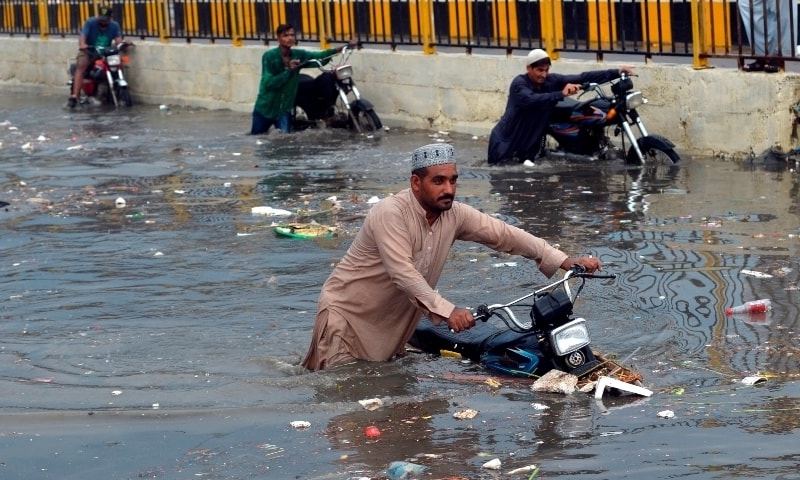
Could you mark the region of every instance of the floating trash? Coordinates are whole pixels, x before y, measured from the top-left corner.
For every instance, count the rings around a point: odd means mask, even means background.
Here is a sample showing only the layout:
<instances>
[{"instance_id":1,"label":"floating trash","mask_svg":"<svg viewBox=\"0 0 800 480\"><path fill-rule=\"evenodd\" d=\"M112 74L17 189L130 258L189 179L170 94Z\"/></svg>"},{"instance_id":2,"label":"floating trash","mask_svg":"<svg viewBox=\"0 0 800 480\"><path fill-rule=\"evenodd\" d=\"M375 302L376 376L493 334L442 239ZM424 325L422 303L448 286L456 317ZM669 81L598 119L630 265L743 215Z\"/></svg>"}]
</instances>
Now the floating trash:
<instances>
[{"instance_id":1,"label":"floating trash","mask_svg":"<svg viewBox=\"0 0 800 480\"><path fill-rule=\"evenodd\" d=\"M486 469L496 470L500 469L502 465L501 461L497 458L488 461L483 464L482 467Z\"/></svg>"},{"instance_id":2,"label":"floating trash","mask_svg":"<svg viewBox=\"0 0 800 480\"><path fill-rule=\"evenodd\" d=\"M365 436L369 438L376 438L380 436L381 436L381 431L375 426L369 426L365 428Z\"/></svg>"},{"instance_id":3,"label":"floating trash","mask_svg":"<svg viewBox=\"0 0 800 480\"><path fill-rule=\"evenodd\" d=\"M111 393L112 396L118 396L122 394L124 392L121 390L113 390Z\"/></svg>"},{"instance_id":4,"label":"floating trash","mask_svg":"<svg viewBox=\"0 0 800 480\"><path fill-rule=\"evenodd\" d=\"M674 412L670 410L664 410L657 413L658 417L667 419L672 418L675 416Z\"/></svg>"},{"instance_id":5,"label":"floating trash","mask_svg":"<svg viewBox=\"0 0 800 480\"><path fill-rule=\"evenodd\" d=\"M273 208L268 206L260 206L251 208L251 213L256 215L279 216L288 216L292 215L292 212L286 210L278 209Z\"/></svg>"},{"instance_id":6,"label":"floating trash","mask_svg":"<svg viewBox=\"0 0 800 480\"><path fill-rule=\"evenodd\" d=\"M123 197L119 197L115 200L115 204L116 208L124 208L126 205L126 201Z\"/></svg>"},{"instance_id":7,"label":"floating trash","mask_svg":"<svg viewBox=\"0 0 800 480\"><path fill-rule=\"evenodd\" d=\"M741 382L742 383L746 385L754 385L764 383L768 380L765 377L757 375L753 375L755 376L749 376L742 379Z\"/></svg>"},{"instance_id":8,"label":"floating trash","mask_svg":"<svg viewBox=\"0 0 800 480\"><path fill-rule=\"evenodd\" d=\"M298 430L303 430L307 429L311 427L311 423L307 421L291 421L290 424L293 429Z\"/></svg>"},{"instance_id":9,"label":"floating trash","mask_svg":"<svg viewBox=\"0 0 800 480\"><path fill-rule=\"evenodd\" d=\"M424 472L427 468L427 467L408 462L400 461L395 461L390 463L386 471L387 475L390 480L398 480L412 478Z\"/></svg>"},{"instance_id":10,"label":"floating trash","mask_svg":"<svg viewBox=\"0 0 800 480\"><path fill-rule=\"evenodd\" d=\"M601 399L604 393L605 388L607 387L647 397L651 396L653 393L651 390L610 377L606 376L601 376L597 382L595 389L595 399Z\"/></svg>"},{"instance_id":11,"label":"floating trash","mask_svg":"<svg viewBox=\"0 0 800 480\"><path fill-rule=\"evenodd\" d=\"M493 389L497 389L501 387L502 385L499 381L495 379L490 377L485 382L489 387Z\"/></svg>"},{"instance_id":12,"label":"floating trash","mask_svg":"<svg viewBox=\"0 0 800 480\"><path fill-rule=\"evenodd\" d=\"M306 224L289 224L277 225L273 227L276 234L292 238L305 239L321 237L331 238L335 236L336 227L329 226L313 223L308 223Z\"/></svg>"},{"instance_id":13,"label":"floating trash","mask_svg":"<svg viewBox=\"0 0 800 480\"><path fill-rule=\"evenodd\" d=\"M570 394L575 392L577 388L578 377L559 370L553 369L535 381L530 387L532 391L537 392L559 393Z\"/></svg>"},{"instance_id":14,"label":"floating trash","mask_svg":"<svg viewBox=\"0 0 800 480\"><path fill-rule=\"evenodd\" d=\"M368 410L373 411L383 406L382 400L378 398L372 398L370 399L359 400L358 403L364 408Z\"/></svg>"},{"instance_id":15,"label":"floating trash","mask_svg":"<svg viewBox=\"0 0 800 480\"><path fill-rule=\"evenodd\" d=\"M466 409L454 413L453 418L460 420L468 419L472 419L476 417L479 411L472 409Z\"/></svg>"},{"instance_id":16,"label":"floating trash","mask_svg":"<svg viewBox=\"0 0 800 480\"><path fill-rule=\"evenodd\" d=\"M532 472L534 472L539 469L536 465L532 464L532 465L525 466L518 468L512 470L507 472L507 475L513 475Z\"/></svg>"},{"instance_id":17,"label":"floating trash","mask_svg":"<svg viewBox=\"0 0 800 480\"><path fill-rule=\"evenodd\" d=\"M515 267L517 266L517 262L503 262L501 263L497 263L493 264L493 267L497 268L506 267Z\"/></svg>"},{"instance_id":18,"label":"floating trash","mask_svg":"<svg viewBox=\"0 0 800 480\"><path fill-rule=\"evenodd\" d=\"M773 276L769 274L761 272L750 270L741 270L740 273L744 275L751 276L758 278L772 278Z\"/></svg>"}]
</instances>

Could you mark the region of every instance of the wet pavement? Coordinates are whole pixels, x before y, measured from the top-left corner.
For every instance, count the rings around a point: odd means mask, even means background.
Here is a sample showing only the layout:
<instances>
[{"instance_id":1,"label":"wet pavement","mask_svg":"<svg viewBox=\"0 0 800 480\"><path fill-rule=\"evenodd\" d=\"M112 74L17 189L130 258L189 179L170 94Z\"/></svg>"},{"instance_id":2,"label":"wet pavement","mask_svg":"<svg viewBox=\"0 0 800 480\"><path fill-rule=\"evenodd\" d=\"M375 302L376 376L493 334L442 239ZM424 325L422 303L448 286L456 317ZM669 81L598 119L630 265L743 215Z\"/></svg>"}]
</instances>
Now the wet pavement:
<instances>
[{"instance_id":1,"label":"wet pavement","mask_svg":"<svg viewBox=\"0 0 800 480\"><path fill-rule=\"evenodd\" d=\"M334 129L250 137L247 114L140 105L127 109L62 110L63 98L22 92L0 93L0 202L0 247L4 261L0 267L0 474L5 478L45 479L224 478L378 479L393 461L410 461L428 468L422 478L493 479L513 469L536 464L539 478L797 478L796 452L787 435L798 432L798 420L798 179L793 163L685 157L682 166L627 169L619 162L581 162L546 159L531 167L486 167L486 139L446 132L389 129L369 138ZM413 353L394 363L359 365L311 375L297 366L308 345L318 289L349 244L373 198L382 198L408 185L408 156L416 146L440 140L452 142L461 158L458 199L548 239L570 253L598 255L618 278L590 283L575 310L589 320L595 347L626 359L643 374L653 397L611 397L597 403L592 396L531 393L528 382L503 378L499 389L483 383L491 374L468 362ZM476 245L457 243L438 287L451 300L463 306L511 300L546 282L530 261L496 254ZM273 221L314 221L338 228L336 238L297 240L274 235ZM725 317L724 308L758 298L771 298L774 309L766 315ZM280 219L251 213L256 206L288 210L292 216ZM378 396L385 404L379 410L367 411L357 401ZM473 420L455 420L453 414L468 407L479 411ZM767 380L753 387L740 381L751 374ZM503 463L499 472L481 466L495 457ZM378 426L381 437L365 437L365 427ZM295 431L290 421L309 421L310 428ZM530 478L530 471L503 478Z\"/></svg>"}]
</instances>

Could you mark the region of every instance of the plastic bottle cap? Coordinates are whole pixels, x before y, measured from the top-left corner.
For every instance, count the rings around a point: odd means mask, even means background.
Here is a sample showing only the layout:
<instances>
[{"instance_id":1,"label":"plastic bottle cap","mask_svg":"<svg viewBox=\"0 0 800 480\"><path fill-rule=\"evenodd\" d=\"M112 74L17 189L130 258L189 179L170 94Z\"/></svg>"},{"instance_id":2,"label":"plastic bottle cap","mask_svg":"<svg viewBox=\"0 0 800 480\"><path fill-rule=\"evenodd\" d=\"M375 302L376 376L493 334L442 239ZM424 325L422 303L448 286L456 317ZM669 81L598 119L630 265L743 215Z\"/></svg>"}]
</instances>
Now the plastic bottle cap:
<instances>
[{"instance_id":1,"label":"plastic bottle cap","mask_svg":"<svg viewBox=\"0 0 800 480\"><path fill-rule=\"evenodd\" d=\"M733 313L733 309L731 307L727 307L725 311L726 313L726 315L731 315Z\"/></svg>"}]
</instances>

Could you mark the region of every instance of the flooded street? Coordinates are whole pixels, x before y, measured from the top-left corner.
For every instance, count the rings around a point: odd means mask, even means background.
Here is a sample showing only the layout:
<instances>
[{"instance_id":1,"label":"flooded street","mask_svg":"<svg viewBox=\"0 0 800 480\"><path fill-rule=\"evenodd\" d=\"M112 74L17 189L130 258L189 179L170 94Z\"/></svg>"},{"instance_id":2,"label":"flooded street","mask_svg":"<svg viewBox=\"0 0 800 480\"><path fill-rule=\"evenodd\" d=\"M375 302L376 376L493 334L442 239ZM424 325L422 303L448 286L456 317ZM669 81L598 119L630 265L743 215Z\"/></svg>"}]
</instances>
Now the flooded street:
<instances>
[{"instance_id":1,"label":"flooded street","mask_svg":"<svg viewBox=\"0 0 800 480\"><path fill-rule=\"evenodd\" d=\"M4 91L0 96L0 203L0 293L0 477L11 479L384 479L391 461L410 461L428 468L421 478L528 479L532 473L504 474L535 463L538 478L758 478L799 479L797 451L790 439L800 426L800 326L799 322L800 184L793 164L684 157L681 167L629 170L619 162L586 163L549 159L530 167L486 167L486 139L446 132L391 129L369 138L334 129L249 137L248 114L140 105L127 109L62 110L63 97ZM651 398L532 393L529 382L499 377L467 362L413 352L393 363L352 366L311 374L298 366L308 346L319 288L349 245L373 199L407 188L411 150L440 139L453 143L460 162L458 199L549 240L571 254L595 254L618 279L589 282L574 311L589 321L594 348L628 360L643 376ZM547 281L531 261L497 254L476 244L456 243L437 288L459 306L506 302ZM272 223L312 221L337 228L335 238L300 240L275 235ZM761 316L726 316L724 308L761 298L771 299L773 311ZM286 210L291 216L273 217L251 213L254 206ZM382 398L384 407L369 412L357 400ZM473 420L455 420L452 414L467 408L480 412ZM760 374L767 382L746 386L741 379ZM500 471L481 467L495 457L503 463ZM378 426L381 437L366 438L364 428ZM497 390L482 381L491 375L502 382ZM308 421L309 429L293 430L291 421Z\"/></svg>"}]
</instances>

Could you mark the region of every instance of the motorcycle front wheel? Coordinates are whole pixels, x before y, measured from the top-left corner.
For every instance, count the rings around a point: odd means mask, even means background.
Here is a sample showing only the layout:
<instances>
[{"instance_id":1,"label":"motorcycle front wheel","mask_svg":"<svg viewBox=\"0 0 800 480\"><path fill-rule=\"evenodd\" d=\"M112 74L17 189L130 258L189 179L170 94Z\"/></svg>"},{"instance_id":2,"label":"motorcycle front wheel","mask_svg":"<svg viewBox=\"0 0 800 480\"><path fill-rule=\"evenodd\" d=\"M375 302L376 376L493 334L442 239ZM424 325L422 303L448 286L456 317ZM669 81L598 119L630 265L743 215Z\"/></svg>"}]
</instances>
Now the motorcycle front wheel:
<instances>
[{"instance_id":1,"label":"motorcycle front wheel","mask_svg":"<svg viewBox=\"0 0 800 480\"><path fill-rule=\"evenodd\" d=\"M124 105L128 107L132 107L132 101L129 90L127 86L123 87L119 87L118 98L119 96L119 103Z\"/></svg>"},{"instance_id":2,"label":"motorcycle front wheel","mask_svg":"<svg viewBox=\"0 0 800 480\"><path fill-rule=\"evenodd\" d=\"M671 165L680 163L680 156L669 145L665 140L654 137L644 137L639 139L637 143L643 155L646 164L663 165ZM626 161L627 165L640 165L641 163L635 148L631 147L628 151Z\"/></svg>"},{"instance_id":3,"label":"motorcycle front wheel","mask_svg":"<svg viewBox=\"0 0 800 480\"><path fill-rule=\"evenodd\" d=\"M353 121L358 122L358 125L353 125L354 128L361 131L365 133L369 133L377 131L382 128L382 124L377 114L371 109L367 110L358 110L353 112L354 116Z\"/></svg>"}]
</instances>

